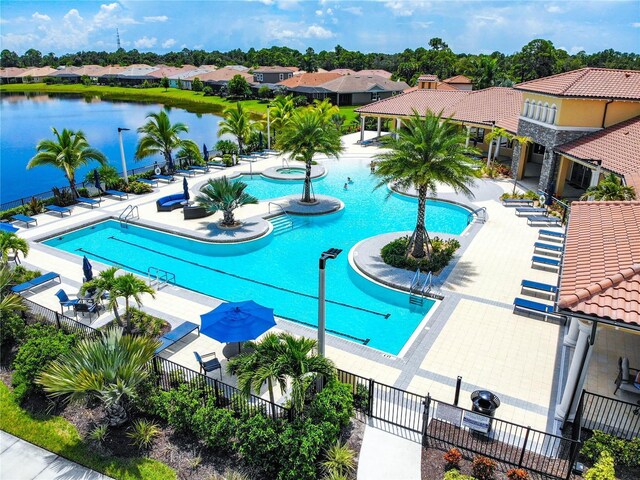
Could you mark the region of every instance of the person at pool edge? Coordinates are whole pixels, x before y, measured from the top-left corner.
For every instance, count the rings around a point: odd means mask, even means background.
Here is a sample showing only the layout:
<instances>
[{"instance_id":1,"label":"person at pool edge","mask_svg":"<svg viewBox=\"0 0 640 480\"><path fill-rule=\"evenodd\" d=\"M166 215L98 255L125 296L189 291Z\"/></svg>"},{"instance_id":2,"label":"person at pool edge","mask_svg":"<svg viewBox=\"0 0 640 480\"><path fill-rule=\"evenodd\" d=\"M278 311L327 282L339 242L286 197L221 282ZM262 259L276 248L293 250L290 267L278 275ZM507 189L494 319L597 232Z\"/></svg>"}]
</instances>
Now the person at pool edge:
<instances>
[{"instance_id":1,"label":"person at pool edge","mask_svg":"<svg viewBox=\"0 0 640 480\"><path fill-rule=\"evenodd\" d=\"M347 177L347 183L349 184L353 184L353 180L349 177Z\"/></svg>"}]
</instances>

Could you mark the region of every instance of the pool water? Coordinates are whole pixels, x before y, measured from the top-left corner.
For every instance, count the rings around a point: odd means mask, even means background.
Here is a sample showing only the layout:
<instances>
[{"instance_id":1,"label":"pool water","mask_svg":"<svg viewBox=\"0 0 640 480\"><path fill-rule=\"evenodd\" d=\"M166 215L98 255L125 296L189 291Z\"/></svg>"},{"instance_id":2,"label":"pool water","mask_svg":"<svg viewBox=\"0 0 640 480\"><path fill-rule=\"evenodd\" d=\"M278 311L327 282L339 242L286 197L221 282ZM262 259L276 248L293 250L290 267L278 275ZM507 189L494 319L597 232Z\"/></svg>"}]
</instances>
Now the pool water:
<instances>
[{"instance_id":1,"label":"pool water","mask_svg":"<svg viewBox=\"0 0 640 480\"><path fill-rule=\"evenodd\" d=\"M117 264L128 270L146 275L148 267L157 267L174 273L178 285L228 301L252 300L274 309L277 316L316 327L317 322L318 258L327 248L340 248L344 251L338 258L327 263L327 328L330 333L397 356L434 303L429 300L422 306L411 305L406 294L385 288L363 278L353 271L348 262L348 252L357 243L369 237L388 232L413 229L415 222L416 200L388 194L386 187L374 189L376 183L369 172L369 159L344 159L324 162L329 174L313 183L315 193L338 197L346 204L343 211L319 217L295 217L295 228L251 242L233 245L208 244L131 225L123 230L116 221L108 221L48 240L45 244L109 264ZM466 227L468 210L449 203L429 201L427 208L427 227L430 232L460 234ZM262 200L302 193L302 182L268 180L255 175L241 177L248 185L246 191ZM354 181L344 188L348 176Z\"/></svg>"},{"instance_id":2,"label":"pool water","mask_svg":"<svg viewBox=\"0 0 640 480\"><path fill-rule=\"evenodd\" d=\"M286 168L280 168L276 170L279 173L285 175L298 175L306 173L304 168L288 168L284 167Z\"/></svg>"}]
</instances>

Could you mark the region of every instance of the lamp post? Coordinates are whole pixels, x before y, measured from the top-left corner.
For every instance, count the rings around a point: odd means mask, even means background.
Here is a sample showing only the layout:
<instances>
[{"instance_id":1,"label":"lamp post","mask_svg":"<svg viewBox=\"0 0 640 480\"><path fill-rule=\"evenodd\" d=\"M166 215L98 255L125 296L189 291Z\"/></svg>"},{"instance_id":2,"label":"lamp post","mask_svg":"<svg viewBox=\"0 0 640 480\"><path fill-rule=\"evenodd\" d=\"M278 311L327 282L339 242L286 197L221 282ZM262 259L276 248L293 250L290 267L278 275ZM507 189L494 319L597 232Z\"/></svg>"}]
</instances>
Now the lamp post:
<instances>
[{"instance_id":1,"label":"lamp post","mask_svg":"<svg viewBox=\"0 0 640 480\"><path fill-rule=\"evenodd\" d=\"M267 106L267 136L268 150L271 150L271 145L270 126L270 108L271 107Z\"/></svg>"},{"instance_id":2,"label":"lamp post","mask_svg":"<svg viewBox=\"0 0 640 480\"><path fill-rule=\"evenodd\" d=\"M118 127L118 131L120 148L122 167L123 169L123 174L125 181L126 184L128 184L127 168L126 163L123 144L122 133L124 131L128 131L131 129L127 128Z\"/></svg>"},{"instance_id":3,"label":"lamp post","mask_svg":"<svg viewBox=\"0 0 640 480\"><path fill-rule=\"evenodd\" d=\"M325 357L325 331L326 327L325 308L325 267L327 259L335 259L342 251L342 249L332 248L321 254L319 261L319 281L318 304L318 355Z\"/></svg>"}]
</instances>

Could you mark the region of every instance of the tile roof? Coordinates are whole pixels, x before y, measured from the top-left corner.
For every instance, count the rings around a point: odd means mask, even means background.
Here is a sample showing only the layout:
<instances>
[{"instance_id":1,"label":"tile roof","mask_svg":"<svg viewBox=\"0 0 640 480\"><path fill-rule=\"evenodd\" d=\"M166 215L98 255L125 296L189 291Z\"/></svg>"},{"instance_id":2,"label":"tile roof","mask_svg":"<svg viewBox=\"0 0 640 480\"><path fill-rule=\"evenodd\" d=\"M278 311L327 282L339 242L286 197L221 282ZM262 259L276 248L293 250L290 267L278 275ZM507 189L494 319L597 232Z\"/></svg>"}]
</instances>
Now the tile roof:
<instances>
[{"instance_id":1,"label":"tile roof","mask_svg":"<svg viewBox=\"0 0 640 480\"><path fill-rule=\"evenodd\" d=\"M35 77L40 77L49 76L54 74L58 72L57 70L48 66L44 66L46 67L41 67L31 68L24 71L16 75L17 78L22 77L30 76Z\"/></svg>"},{"instance_id":2,"label":"tile roof","mask_svg":"<svg viewBox=\"0 0 640 480\"><path fill-rule=\"evenodd\" d=\"M225 83L237 75L241 76L251 84L255 83L253 75L231 68L225 67L214 71L195 74L184 79L187 80L192 80L198 77L201 81L218 82Z\"/></svg>"},{"instance_id":3,"label":"tile roof","mask_svg":"<svg viewBox=\"0 0 640 480\"><path fill-rule=\"evenodd\" d=\"M512 116L502 118L496 122L496 127L502 128L511 133L515 135L518 129L519 121L520 114L519 113Z\"/></svg>"},{"instance_id":4,"label":"tile roof","mask_svg":"<svg viewBox=\"0 0 640 480\"><path fill-rule=\"evenodd\" d=\"M568 226L560 281L558 309L631 324L640 325L640 201L628 201L626 202L572 202Z\"/></svg>"},{"instance_id":5,"label":"tile roof","mask_svg":"<svg viewBox=\"0 0 640 480\"><path fill-rule=\"evenodd\" d=\"M554 150L578 159L587 161L592 160L601 160L604 169L623 175L640 171L640 115L630 119L596 132L586 135L568 143L555 147Z\"/></svg>"},{"instance_id":6,"label":"tile roof","mask_svg":"<svg viewBox=\"0 0 640 480\"><path fill-rule=\"evenodd\" d=\"M367 69L365 70L361 70L356 73L359 75L377 75L385 78L390 79L392 75L392 73L382 69Z\"/></svg>"},{"instance_id":7,"label":"tile roof","mask_svg":"<svg viewBox=\"0 0 640 480\"><path fill-rule=\"evenodd\" d=\"M625 184L634 187L636 192L637 196L640 196L640 168L638 171L625 174L624 176Z\"/></svg>"},{"instance_id":8,"label":"tile roof","mask_svg":"<svg viewBox=\"0 0 640 480\"><path fill-rule=\"evenodd\" d=\"M293 69L292 68L277 66L261 66L253 70L253 73L293 73Z\"/></svg>"},{"instance_id":9,"label":"tile roof","mask_svg":"<svg viewBox=\"0 0 640 480\"><path fill-rule=\"evenodd\" d=\"M363 76L356 74L354 75L343 75L335 79L322 84L321 87L327 90L338 93L351 93L373 91L390 91L401 92L409 86L404 82L395 82L380 76L372 75Z\"/></svg>"},{"instance_id":10,"label":"tile roof","mask_svg":"<svg viewBox=\"0 0 640 480\"><path fill-rule=\"evenodd\" d=\"M588 67L572 71L521 83L514 86L515 89L564 97L577 97L611 99L625 99L640 100L640 70L620 70Z\"/></svg>"},{"instance_id":11,"label":"tile roof","mask_svg":"<svg viewBox=\"0 0 640 480\"><path fill-rule=\"evenodd\" d=\"M435 90L455 91L459 91L459 90L451 85L441 82L437 82L436 85ZM404 93L415 91L420 89L419 86L415 86L404 90Z\"/></svg>"},{"instance_id":12,"label":"tile roof","mask_svg":"<svg viewBox=\"0 0 640 480\"><path fill-rule=\"evenodd\" d=\"M27 70L26 68L14 67L7 67L5 68L1 68L0 71L0 78L12 78L16 77Z\"/></svg>"},{"instance_id":13,"label":"tile roof","mask_svg":"<svg viewBox=\"0 0 640 480\"><path fill-rule=\"evenodd\" d=\"M162 65L164 66L158 66L158 69L150 72L149 71L148 75L156 78L161 78L166 77L168 78L181 73L195 70L197 68L192 65L184 65L181 67L172 67Z\"/></svg>"},{"instance_id":14,"label":"tile roof","mask_svg":"<svg viewBox=\"0 0 640 480\"><path fill-rule=\"evenodd\" d=\"M428 74L424 74L426 75L421 75L418 77L418 81L427 82L438 82L439 80L437 76L436 75Z\"/></svg>"},{"instance_id":15,"label":"tile roof","mask_svg":"<svg viewBox=\"0 0 640 480\"><path fill-rule=\"evenodd\" d=\"M469 78L463 75L456 75L458 76L451 77L441 81L445 83L458 84L472 84L472 80Z\"/></svg>"},{"instance_id":16,"label":"tile roof","mask_svg":"<svg viewBox=\"0 0 640 480\"><path fill-rule=\"evenodd\" d=\"M278 84L289 88L293 88L305 86L317 86L340 77L342 76L340 74L328 72L322 73L317 72L315 73L303 73L279 82Z\"/></svg>"},{"instance_id":17,"label":"tile roof","mask_svg":"<svg viewBox=\"0 0 640 480\"><path fill-rule=\"evenodd\" d=\"M439 112L443 110L444 115L459 121L487 125L519 114L521 109L522 93L509 88L501 87L493 87L481 90L473 91L454 90L450 91L427 89L422 89L388 98L360 108L355 110L360 113L365 113L395 116L405 116L412 115L412 108L421 113L429 109L434 112Z\"/></svg>"},{"instance_id":18,"label":"tile roof","mask_svg":"<svg viewBox=\"0 0 640 480\"><path fill-rule=\"evenodd\" d=\"M332 73L338 73L341 75L351 75L356 74L356 71L355 71L351 69L334 69L329 71Z\"/></svg>"}]
</instances>

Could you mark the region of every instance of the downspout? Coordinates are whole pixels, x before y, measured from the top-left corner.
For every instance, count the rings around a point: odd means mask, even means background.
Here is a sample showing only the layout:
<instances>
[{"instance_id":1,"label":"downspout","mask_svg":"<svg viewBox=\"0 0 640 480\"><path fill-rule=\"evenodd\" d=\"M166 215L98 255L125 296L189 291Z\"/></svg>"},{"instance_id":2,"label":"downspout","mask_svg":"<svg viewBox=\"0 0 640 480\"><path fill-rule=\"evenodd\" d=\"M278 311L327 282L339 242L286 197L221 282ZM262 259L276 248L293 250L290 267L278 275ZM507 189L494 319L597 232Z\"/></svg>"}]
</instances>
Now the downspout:
<instances>
[{"instance_id":1,"label":"downspout","mask_svg":"<svg viewBox=\"0 0 640 480\"><path fill-rule=\"evenodd\" d=\"M612 104L614 100L612 99L610 99L606 102L603 114L603 116L601 128L605 128L605 123L607 114L608 106L611 102Z\"/></svg>"}]
</instances>

